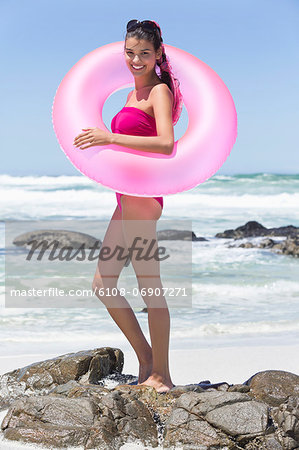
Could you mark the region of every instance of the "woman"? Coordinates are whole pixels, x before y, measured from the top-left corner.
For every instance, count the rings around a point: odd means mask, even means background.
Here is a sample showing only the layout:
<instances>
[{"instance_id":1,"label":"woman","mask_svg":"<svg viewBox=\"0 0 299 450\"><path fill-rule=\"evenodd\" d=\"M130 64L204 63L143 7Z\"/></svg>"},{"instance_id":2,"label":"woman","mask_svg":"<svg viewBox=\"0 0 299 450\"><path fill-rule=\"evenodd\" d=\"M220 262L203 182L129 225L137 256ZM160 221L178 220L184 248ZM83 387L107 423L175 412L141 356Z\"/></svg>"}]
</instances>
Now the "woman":
<instances>
[{"instance_id":1,"label":"woman","mask_svg":"<svg viewBox=\"0 0 299 450\"><path fill-rule=\"evenodd\" d=\"M75 138L74 144L81 149L96 145L116 144L145 152L171 154L174 143L173 125L177 122L182 110L182 100L178 80L174 78L163 44L160 27L156 22L147 20L143 21L132 20L127 23L127 32L125 37L124 56L128 68L134 76L135 89L128 94L126 105L122 109L112 120L111 125L112 133L95 128L85 128L82 133ZM104 261L99 259L92 287L98 297L105 305L109 313L129 341L136 353L139 363L139 371L138 384L154 387L158 393L166 392L174 386L170 377L168 360L169 344L170 320L169 312L162 288L159 260L137 260L135 253L131 255L131 261L138 281L138 285L147 306L151 345L147 341L132 309L127 301L116 288L118 279L126 261L125 259L119 260L116 252L115 257ZM112 253L116 246L129 250L137 236L141 237L144 243L155 241L153 253L157 246L156 223L162 214L163 204L163 197L139 197L117 193L117 205L105 235L102 246L110 248ZM160 295L149 295L148 287L155 289ZM160 69L160 77L155 71L157 65ZM110 295L113 291L118 295Z\"/></svg>"}]
</instances>

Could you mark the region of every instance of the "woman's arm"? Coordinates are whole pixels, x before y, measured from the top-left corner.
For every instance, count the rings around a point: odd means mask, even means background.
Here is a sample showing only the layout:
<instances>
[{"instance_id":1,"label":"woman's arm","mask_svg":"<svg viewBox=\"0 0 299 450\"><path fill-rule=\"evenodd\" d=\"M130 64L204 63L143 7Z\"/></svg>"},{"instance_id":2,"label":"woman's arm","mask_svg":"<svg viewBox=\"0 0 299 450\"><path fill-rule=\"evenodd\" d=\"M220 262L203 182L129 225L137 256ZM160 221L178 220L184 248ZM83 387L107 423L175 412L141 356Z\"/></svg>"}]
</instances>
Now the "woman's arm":
<instances>
[{"instance_id":1,"label":"woman's arm","mask_svg":"<svg viewBox=\"0 0 299 450\"><path fill-rule=\"evenodd\" d=\"M111 138L110 143L113 144L130 148L140 150L146 152L157 153L170 154L172 150L173 145L170 150L170 145L165 141L161 139L161 136L143 136L127 135L115 133L111 133Z\"/></svg>"},{"instance_id":2,"label":"woman's arm","mask_svg":"<svg viewBox=\"0 0 299 450\"><path fill-rule=\"evenodd\" d=\"M84 132L78 135L74 140L74 145L83 150L91 146L113 144L139 150L146 152L168 154L172 154L174 143L174 134L172 120L172 110L173 94L165 83L154 86L151 90L150 95L156 122L157 136L138 136L112 133L96 128L89 128L83 129Z\"/></svg>"},{"instance_id":3,"label":"woman's arm","mask_svg":"<svg viewBox=\"0 0 299 450\"><path fill-rule=\"evenodd\" d=\"M166 84L162 83L153 87L150 93L156 122L157 136L137 136L115 133L111 133L111 144L113 144L131 148L147 152L169 154L172 152L174 143L174 135L172 121L172 105L173 97L172 93Z\"/></svg>"}]
</instances>

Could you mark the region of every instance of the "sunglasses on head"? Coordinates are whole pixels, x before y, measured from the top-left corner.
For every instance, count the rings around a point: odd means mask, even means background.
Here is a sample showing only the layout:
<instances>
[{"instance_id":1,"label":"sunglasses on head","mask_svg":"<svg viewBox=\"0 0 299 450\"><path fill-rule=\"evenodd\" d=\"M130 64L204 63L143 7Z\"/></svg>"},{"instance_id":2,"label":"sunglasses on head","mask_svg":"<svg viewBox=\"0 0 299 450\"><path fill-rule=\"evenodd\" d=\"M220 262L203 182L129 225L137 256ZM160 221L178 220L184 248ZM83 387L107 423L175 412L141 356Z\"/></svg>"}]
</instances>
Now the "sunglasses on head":
<instances>
[{"instance_id":1,"label":"sunglasses on head","mask_svg":"<svg viewBox=\"0 0 299 450\"><path fill-rule=\"evenodd\" d=\"M141 21L134 19L135 20L130 20L127 24L127 32L133 31L138 28L141 27L142 29L146 31L153 32L157 29L159 32L159 33L161 40L162 40L160 27L153 21L147 20Z\"/></svg>"}]
</instances>

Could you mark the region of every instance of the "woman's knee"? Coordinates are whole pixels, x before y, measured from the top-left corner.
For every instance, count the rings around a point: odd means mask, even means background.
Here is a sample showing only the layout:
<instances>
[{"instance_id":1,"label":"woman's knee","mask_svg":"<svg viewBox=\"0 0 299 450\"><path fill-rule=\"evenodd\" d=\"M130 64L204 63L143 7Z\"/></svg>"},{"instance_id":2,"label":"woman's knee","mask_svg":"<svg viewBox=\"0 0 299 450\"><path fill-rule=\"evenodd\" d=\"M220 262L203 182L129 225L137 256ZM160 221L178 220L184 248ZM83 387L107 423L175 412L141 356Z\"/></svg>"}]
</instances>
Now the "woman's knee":
<instances>
[{"instance_id":1,"label":"woman's knee","mask_svg":"<svg viewBox=\"0 0 299 450\"><path fill-rule=\"evenodd\" d=\"M95 277L92 283L92 288L93 292L98 293L102 293L102 295L104 295L113 289L117 288L118 276L99 276Z\"/></svg>"},{"instance_id":2,"label":"woman's knee","mask_svg":"<svg viewBox=\"0 0 299 450\"><path fill-rule=\"evenodd\" d=\"M92 290L93 292L97 291L101 288L103 287L102 280L97 278L98 279L94 278L92 284Z\"/></svg>"}]
</instances>

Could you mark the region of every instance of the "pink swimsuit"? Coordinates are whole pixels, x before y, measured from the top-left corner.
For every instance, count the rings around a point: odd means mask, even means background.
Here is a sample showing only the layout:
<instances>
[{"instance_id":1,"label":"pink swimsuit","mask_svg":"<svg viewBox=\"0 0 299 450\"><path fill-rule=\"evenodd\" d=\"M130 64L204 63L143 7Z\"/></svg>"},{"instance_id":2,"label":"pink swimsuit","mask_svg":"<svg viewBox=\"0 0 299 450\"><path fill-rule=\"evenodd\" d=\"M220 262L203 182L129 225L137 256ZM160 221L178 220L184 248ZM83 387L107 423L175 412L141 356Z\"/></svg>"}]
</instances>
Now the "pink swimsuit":
<instances>
[{"instance_id":1,"label":"pink swimsuit","mask_svg":"<svg viewBox=\"0 0 299 450\"><path fill-rule=\"evenodd\" d=\"M142 110L136 107L123 107L113 118L111 122L111 131L114 133L141 136L157 136L155 118L150 115ZM117 203L122 211L120 199L123 194L116 192ZM163 210L163 197L151 197L159 201Z\"/></svg>"}]
</instances>

